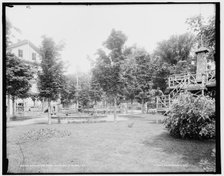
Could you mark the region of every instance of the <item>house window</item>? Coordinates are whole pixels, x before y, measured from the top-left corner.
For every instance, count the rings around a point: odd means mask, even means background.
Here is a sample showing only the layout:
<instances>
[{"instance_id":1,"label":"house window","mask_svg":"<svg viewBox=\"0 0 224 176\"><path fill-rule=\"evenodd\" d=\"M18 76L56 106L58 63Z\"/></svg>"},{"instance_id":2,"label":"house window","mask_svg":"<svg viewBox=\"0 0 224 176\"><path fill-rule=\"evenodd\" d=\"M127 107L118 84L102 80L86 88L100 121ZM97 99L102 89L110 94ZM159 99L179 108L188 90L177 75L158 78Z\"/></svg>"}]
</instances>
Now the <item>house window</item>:
<instances>
[{"instance_id":1,"label":"house window","mask_svg":"<svg viewBox=\"0 0 224 176\"><path fill-rule=\"evenodd\" d=\"M19 48L18 52L18 56L22 58L23 58L23 50L20 50Z\"/></svg>"},{"instance_id":2,"label":"house window","mask_svg":"<svg viewBox=\"0 0 224 176\"><path fill-rule=\"evenodd\" d=\"M32 60L36 60L36 53L32 53Z\"/></svg>"}]
</instances>

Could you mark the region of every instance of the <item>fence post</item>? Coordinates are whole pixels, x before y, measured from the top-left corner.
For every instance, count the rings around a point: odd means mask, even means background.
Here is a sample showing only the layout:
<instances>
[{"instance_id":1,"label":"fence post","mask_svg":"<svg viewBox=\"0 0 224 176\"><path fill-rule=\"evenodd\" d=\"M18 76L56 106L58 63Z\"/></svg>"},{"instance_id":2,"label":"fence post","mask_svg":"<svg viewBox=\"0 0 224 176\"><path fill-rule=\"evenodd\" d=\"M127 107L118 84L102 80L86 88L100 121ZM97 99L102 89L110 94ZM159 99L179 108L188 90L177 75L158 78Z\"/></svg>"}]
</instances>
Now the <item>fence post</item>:
<instances>
[{"instance_id":1,"label":"fence post","mask_svg":"<svg viewBox=\"0 0 224 176\"><path fill-rule=\"evenodd\" d=\"M158 96L156 96L156 109L158 109Z\"/></svg>"}]
</instances>

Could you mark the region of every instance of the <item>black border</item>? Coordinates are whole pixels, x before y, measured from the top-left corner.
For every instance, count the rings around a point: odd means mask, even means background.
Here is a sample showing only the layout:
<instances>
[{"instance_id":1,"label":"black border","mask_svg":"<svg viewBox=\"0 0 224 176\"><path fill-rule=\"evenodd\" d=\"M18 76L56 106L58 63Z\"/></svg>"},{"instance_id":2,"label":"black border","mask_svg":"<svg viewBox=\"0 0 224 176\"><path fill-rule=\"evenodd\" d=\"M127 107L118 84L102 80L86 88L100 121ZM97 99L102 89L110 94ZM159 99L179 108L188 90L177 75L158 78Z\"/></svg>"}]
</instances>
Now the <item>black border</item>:
<instances>
[{"instance_id":1,"label":"black border","mask_svg":"<svg viewBox=\"0 0 224 176\"><path fill-rule=\"evenodd\" d=\"M221 128L220 119L220 102L221 104L220 95L220 37L220 2L31 2L3 2L2 5L2 67L2 83L3 87L2 96L2 115L3 119L2 128L2 174L5 175L57 175L64 174L62 175L81 174L221 174L221 135L220 126ZM167 4L166 5L190 4L214 4L216 8L216 39L216 91L216 117L218 117L216 120L216 172L126 172L100 173L96 172L90 173L7 173L8 162L7 155L7 150L6 146L7 142L6 137L6 129L7 125L6 112L6 86L5 80L6 72L6 62L5 64L6 51L6 7L13 7L13 5L88 5L86 6L95 5L161 5Z\"/></svg>"}]
</instances>

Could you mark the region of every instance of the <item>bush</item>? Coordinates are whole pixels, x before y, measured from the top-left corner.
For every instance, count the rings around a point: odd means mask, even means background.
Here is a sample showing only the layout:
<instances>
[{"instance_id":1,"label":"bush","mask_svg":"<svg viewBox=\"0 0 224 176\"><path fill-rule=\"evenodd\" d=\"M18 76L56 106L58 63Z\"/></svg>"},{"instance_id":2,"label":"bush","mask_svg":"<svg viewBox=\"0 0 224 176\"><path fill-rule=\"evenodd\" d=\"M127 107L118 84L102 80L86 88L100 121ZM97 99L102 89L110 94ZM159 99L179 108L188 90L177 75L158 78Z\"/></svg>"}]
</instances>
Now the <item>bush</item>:
<instances>
[{"instance_id":1,"label":"bush","mask_svg":"<svg viewBox=\"0 0 224 176\"><path fill-rule=\"evenodd\" d=\"M215 138L215 100L214 100L209 97L204 96L194 97L193 94L189 93L184 93L186 94L181 94L173 103L167 117L164 122L167 129L169 130L170 134L176 137L184 138L203 139L208 139Z\"/></svg>"}]
</instances>

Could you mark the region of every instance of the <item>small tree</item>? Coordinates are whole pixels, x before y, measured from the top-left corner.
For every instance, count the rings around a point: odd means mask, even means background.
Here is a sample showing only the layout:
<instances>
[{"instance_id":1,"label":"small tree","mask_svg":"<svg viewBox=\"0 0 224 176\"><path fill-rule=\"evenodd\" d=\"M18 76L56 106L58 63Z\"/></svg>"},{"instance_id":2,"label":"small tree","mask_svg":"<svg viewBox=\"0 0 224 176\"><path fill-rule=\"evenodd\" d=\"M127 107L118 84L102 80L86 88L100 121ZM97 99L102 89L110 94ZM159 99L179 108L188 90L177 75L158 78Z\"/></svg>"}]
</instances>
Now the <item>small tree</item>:
<instances>
[{"instance_id":1,"label":"small tree","mask_svg":"<svg viewBox=\"0 0 224 176\"><path fill-rule=\"evenodd\" d=\"M90 92L90 97L92 102L94 102L94 104L95 104L102 99L103 92L102 88L101 88L99 83L98 83L94 77L91 78L90 89L91 87Z\"/></svg>"},{"instance_id":2,"label":"small tree","mask_svg":"<svg viewBox=\"0 0 224 176\"><path fill-rule=\"evenodd\" d=\"M30 66L29 66L25 64L19 59L17 57L10 53L7 53L6 58L6 92L8 96L8 113L10 110L10 103L9 105L10 95L12 99L13 109L13 117L15 114L15 108L14 110L15 104L15 99L18 98L24 98L29 96L28 92L31 86L30 81L33 77L33 73L31 70Z\"/></svg>"},{"instance_id":3,"label":"small tree","mask_svg":"<svg viewBox=\"0 0 224 176\"><path fill-rule=\"evenodd\" d=\"M63 87L61 91L61 102L63 105L63 106L68 104L74 102L76 98L77 87L76 78L74 76L70 75L66 75L65 77L64 75L63 82Z\"/></svg>"},{"instance_id":4,"label":"small tree","mask_svg":"<svg viewBox=\"0 0 224 176\"><path fill-rule=\"evenodd\" d=\"M44 37L42 43L41 50L41 54L42 58L41 65L42 71L38 73L39 82L38 80L39 95L47 100L48 104L48 123L51 124L51 101L57 100L59 98L59 94L62 88L63 74L63 65L59 57L59 53L61 46L57 46L54 41L50 38L46 37Z\"/></svg>"}]
</instances>

